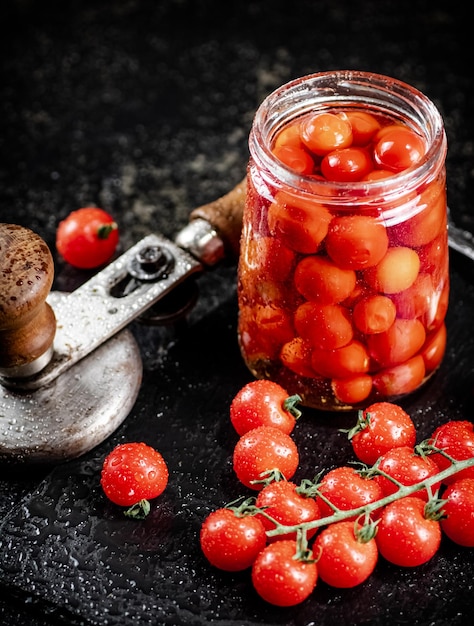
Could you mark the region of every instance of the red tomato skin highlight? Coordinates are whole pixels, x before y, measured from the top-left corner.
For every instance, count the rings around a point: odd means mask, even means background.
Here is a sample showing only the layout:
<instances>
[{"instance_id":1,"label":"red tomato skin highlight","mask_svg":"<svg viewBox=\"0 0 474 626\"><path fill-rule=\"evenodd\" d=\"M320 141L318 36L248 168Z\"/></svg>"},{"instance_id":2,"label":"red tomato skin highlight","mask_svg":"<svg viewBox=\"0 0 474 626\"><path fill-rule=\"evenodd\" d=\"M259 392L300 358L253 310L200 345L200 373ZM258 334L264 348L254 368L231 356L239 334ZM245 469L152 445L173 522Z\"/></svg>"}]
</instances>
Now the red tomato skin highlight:
<instances>
[{"instance_id":1,"label":"red tomato skin highlight","mask_svg":"<svg viewBox=\"0 0 474 626\"><path fill-rule=\"evenodd\" d=\"M449 485L442 495L443 500L446 500L443 508L446 518L441 519L441 527L444 533L454 542L459 545L470 548L474 547L474 478L466 478L457 480Z\"/></svg>"},{"instance_id":2,"label":"red tomato skin highlight","mask_svg":"<svg viewBox=\"0 0 474 626\"><path fill-rule=\"evenodd\" d=\"M297 548L296 542L292 540L282 540L270 544L260 552L252 567L252 583L257 593L266 601L277 606L287 607L299 604L309 597L316 585L318 576L316 564L312 562L301 562L293 558Z\"/></svg>"},{"instance_id":3,"label":"red tomato skin highlight","mask_svg":"<svg viewBox=\"0 0 474 626\"><path fill-rule=\"evenodd\" d=\"M92 269L105 264L112 258L119 241L119 231L111 215L102 209L94 207L85 207L72 212L63 220L59 223L56 235L56 248L66 262L80 269ZM100 236L101 230L105 226L108 230L106 236Z\"/></svg>"},{"instance_id":4,"label":"red tomato skin highlight","mask_svg":"<svg viewBox=\"0 0 474 626\"><path fill-rule=\"evenodd\" d=\"M371 539L364 543L357 540L354 533L354 521L343 521L327 526L317 537L313 546L313 552L317 559L318 575L320 579L333 587L340 588L351 588L363 583L374 571L378 558L378 551L375 539Z\"/></svg>"},{"instance_id":5,"label":"red tomato skin highlight","mask_svg":"<svg viewBox=\"0 0 474 626\"><path fill-rule=\"evenodd\" d=\"M202 524L200 534L200 544L204 555L213 566L225 571L234 572L250 568L259 553L266 546L266 533L261 521L254 516L247 515L239 517L231 509L218 509L209 514Z\"/></svg>"},{"instance_id":6,"label":"red tomato skin highlight","mask_svg":"<svg viewBox=\"0 0 474 626\"><path fill-rule=\"evenodd\" d=\"M165 461L160 453L143 442L118 444L104 460L101 475L101 485L106 496L114 503L121 506L130 506L136 504L143 499L152 499L161 495L168 483L169 472Z\"/></svg>"},{"instance_id":7,"label":"red tomato skin highlight","mask_svg":"<svg viewBox=\"0 0 474 626\"><path fill-rule=\"evenodd\" d=\"M241 436L234 449L233 458L233 467L239 481L247 487L259 491L263 488L264 485L252 482L262 480L262 474L274 469L278 469L288 481L296 471L299 461L299 454L296 445L291 437L285 433L273 427L262 426L253 429Z\"/></svg>"},{"instance_id":8,"label":"red tomato skin highlight","mask_svg":"<svg viewBox=\"0 0 474 626\"><path fill-rule=\"evenodd\" d=\"M404 567L415 567L423 564L430 560L438 551L441 541L441 528L439 522L425 519L424 514L425 502L420 498L409 496L393 502L385 507L381 514L375 539L380 553L385 559L394 564Z\"/></svg>"}]
</instances>

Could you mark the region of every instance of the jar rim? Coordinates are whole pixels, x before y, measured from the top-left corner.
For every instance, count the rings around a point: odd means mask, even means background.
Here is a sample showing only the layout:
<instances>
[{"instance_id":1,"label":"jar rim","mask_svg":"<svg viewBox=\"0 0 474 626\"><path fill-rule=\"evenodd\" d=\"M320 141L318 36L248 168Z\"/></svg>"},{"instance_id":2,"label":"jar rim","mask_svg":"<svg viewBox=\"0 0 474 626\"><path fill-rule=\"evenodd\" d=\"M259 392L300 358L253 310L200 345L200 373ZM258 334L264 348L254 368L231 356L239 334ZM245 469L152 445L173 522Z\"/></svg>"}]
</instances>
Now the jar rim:
<instances>
[{"instance_id":1,"label":"jar rim","mask_svg":"<svg viewBox=\"0 0 474 626\"><path fill-rule=\"evenodd\" d=\"M282 85L266 96L256 111L249 137L250 155L266 170L287 186L312 194L337 198L338 202L353 202L355 194L368 198L382 193L386 196L399 193L401 188L411 191L421 183L435 177L443 165L447 150L447 141L442 117L434 103L421 91L409 84L397 79L377 73L355 70L337 70L310 74L292 80ZM270 146L276 130L283 126L282 119L288 122L304 113L313 111L316 101L322 109L363 106L365 110L384 110L387 114L406 120L425 138L427 149L421 161L407 169L382 179L367 181L344 182L330 181L296 173L274 156Z\"/></svg>"}]
</instances>

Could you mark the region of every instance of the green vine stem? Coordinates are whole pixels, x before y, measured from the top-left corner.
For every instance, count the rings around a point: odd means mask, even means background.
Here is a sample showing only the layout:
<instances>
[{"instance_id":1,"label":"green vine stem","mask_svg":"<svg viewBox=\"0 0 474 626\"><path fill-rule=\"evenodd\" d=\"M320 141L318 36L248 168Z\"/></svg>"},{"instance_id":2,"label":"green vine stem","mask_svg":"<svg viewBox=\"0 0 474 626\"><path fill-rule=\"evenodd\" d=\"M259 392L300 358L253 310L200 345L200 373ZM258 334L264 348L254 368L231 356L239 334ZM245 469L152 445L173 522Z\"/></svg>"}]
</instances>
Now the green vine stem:
<instances>
[{"instance_id":1,"label":"green vine stem","mask_svg":"<svg viewBox=\"0 0 474 626\"><path fill-rule=\"evenodd\" d=\"M457 461L439 449L429 446L430 450L440 453L451 461L451 465L447 468L436 474L427 478L420 482L409 486L402 486L394 493L372 503L350 510L343 510L332 508L336 510L332 515L309 522L288 526L282 524L272 519L275 524L275 528L267 531L267 536L272 537L293 532L301 532L302 529L306 531L342 521L349 518L364 516L367 518L372 512L389 504L403 497L408 496L422 489L426 489L430 492L433 485L441 482L447 478L463 470L474 466L474 456L465 460Z\"/></svg>"}]
</instances>

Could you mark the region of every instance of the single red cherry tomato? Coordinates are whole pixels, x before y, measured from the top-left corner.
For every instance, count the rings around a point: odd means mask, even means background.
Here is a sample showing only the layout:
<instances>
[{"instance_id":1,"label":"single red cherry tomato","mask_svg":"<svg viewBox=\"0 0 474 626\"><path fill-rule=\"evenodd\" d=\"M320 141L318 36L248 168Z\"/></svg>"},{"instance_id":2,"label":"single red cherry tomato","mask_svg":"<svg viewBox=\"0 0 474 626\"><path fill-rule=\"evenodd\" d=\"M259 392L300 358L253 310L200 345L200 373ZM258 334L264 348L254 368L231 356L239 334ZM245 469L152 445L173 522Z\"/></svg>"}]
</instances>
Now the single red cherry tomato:
<instances>
[{"instance_id":1,"label":"single red cherry tomato","mask_svg":"<svg viewBox=\"0 0 474 626\"><path fill-rule=\"evenodd\" d=\"M380 128L380 124L374 116L364 111L347 111L337 115L347 120L351 124L353 140L352 141L352 145L359 146L364 146L368 144Z\"/></svg>"},{"instance_id":2,"label":"single red cherry tomato","mask_svg":"<svg viewBox=\"0 0 474 626\"><path fill-rule=\"evenodd\" d=\"M324 156L321 162L321 174L328 180L338 182L356 182L361 180L373 170L373 164L371 158L365 149L356 147L348 147L343 149L338 149L328 153Z\"/></svg>"},{"instance_id":3,"label":"single red cherry tomato","mask_svg":"<svg viewBox=\"0 0 474 626\"><path fill-rule=\"evenodd\" d=\"M353 468L348 466L341 466L331 470L323 476L318 486L318 490L320 494L324 499L319 496L316 499L320 509L321 517L331 516L335 511L326 501L327 499L336 508L344 511L361 507L379 500L384 496L381 487L374 479L364 478Z\"/></svg>"},{"instance_id":4,"label":"single red cherry tomato","mask_svg":"<svg viewBox=\"0 0 474 626\"><path fill-rule=\"evenodd\" d=\"M392 127L383 127L379 140L374 147L374 160L379 168L399 172L419 163L425 154L425 147L423 138L412 130L401 125L393 125Z\"/></svg>"},{"instance_id":5,"label":"single red cherry tomato","mask_svg":"<svg viewBox=\"0 0 474 626\"><path fill-rule=\"evenodd\" d=\"M352 340L346 345L333 350L323 350L318 348L314 348L312 354L311 363L314 371L324 377L329 378L341 379L353 376L367 373L369 369L370 359L367 351L364 345L360 342L356 340Z\"/></svg>"},{"instance_id":6,"label":"single red cherry tomato","mask_svg":"<svg viewBox=\"0 0 474 626\"><path fill-rule=\"evenodd\" d=\"M408 496L395 501L387 505L380 516L375 539L380 553L386 560L396 565L407 567L413 567L421 565L430 560L438 551L441 541L441 532L440 523L434 519L430 519L425 516L425 508L427 504L420 498Z\"/></svg>"},{"instance_id":7,"label":"single red cherry tomato","mask_svg":"<svg viewBox=\"0 0 474 626\"><path fill-rule=\"evenodd\" d=\"M393 448L405 446L414 447L416 442L416 428L410 416L398 405L388 402L375 402L359 413L356 426L348 434L355 454L359 460L368 465L372 465L384 454Z\"/></svg>"},{"instance_id":8,"label":"single red cherry tomato","mask_svg":"<svg viewBox=\"0 0 474 626\"><path fill-rule=\"evenodd\" d=\"M348 269L341 269L331 260L326 258L314 255L304 257L297 265L294 274L294 283L297 290L305 299L323 304L336 304L341 302L351 295L356 285L356 274L354 270Z\"/></svg>"},{"instance_id":9,"label":"single red cherry tomato","mask_svg":"<svg viewBox=\"0 0 474 626\"><path fill-rule=\"evenodd\" d=\"M330 305L322 305L311 302L305 302L296 309L294 317L294 325L299 335L310 342L314 347L326 350L333 350L346 345L353 339L353 329L348 310L344 307L338 304Z\"/></svg>"},{"instance_id":10,"label":"single red cherry tomato","mask_svg":"<svg viewBox=\"0 0 474 626\"><path fill-rule=\"evenodd\" d=\"M387 251L389 241L385 226L374 217L359 215L351 215L353 216L334 217L329 226L326 241L326 248L329 255L340 268L360 270L374 266L383 258Z\"/></svg>"},{"instance_id":11,"label":"single red cherry tomato","mask_svg":"<svg viewBox=\"0 0 474 626\"><path fill-rule=\"evenodd\" d=\"M377 468L400 483L405 486L410 486L420 482L437 474L439 470L435 462L429 457L423 457L416 453L413 447L407 446L403 446L390 449L381 456L377 464ZM384 496L397 492L398 486L388 478L379 474L373 479L380 484ZM431 495L426 489L422 489L411 495L427 501ZM435 483L431 488L431 494L435 494L440 487L440 483Z\"/></svg>"},{"instance_id":12,"label":"single red cherry tomato","mask_svg":"<svg viewBox=\"0 0 474 626\"><path fill-rule=\"evenodd\" d=\"M372 389L373 383L372 377L367 374L365 375L360 375L339 379L333 379L331 382L331 388L336 398L341 402L348 405L358 405L369 397Z\"/></svg>"},{"instance_id":13,"label":"single red cherry tomato","mask_svg":"<svg viewBox=\"0 0 474 626\"><path fill-rule=\"evenodd\" d=\"M310 495L306 495L304 487L299 487L294 483L289 481L281 480L272 482L267 485L259 492L255 504L256 507L265 509L265 514L270 516L282 525L290 526L313 521L320 518L320 512L319 507L314 498ZM292 539L296 540L296 532L269 537L269 541L288 539ZM275 528L275 524L263 515L258 515L266 530L270 530ZM316 533L316 529L309 529L307 532L307 539L311 538Z\"/></svg>"},{"instance_id":14,"label":"single red cherry tomato","mask_svg":"<svg viewBox=\"0 0 474 626\"><path fill-rule=\"evenodd\" d=\"M261 426L274 426L289 436L302 412L296 407L302 399L297 395L290 396L282 386L270 380L253 380L239 390L232 401L230 407L230 419L233 426L239 435L243 435L254 428Z\"/></svg>"},{"instance_id":15,"label":"single red cherry tomato","mask_svg":"<svg viewBox=\"0 0 474 626\"><path fill-rule=\"evenodd\" d=\"M304 148L293 145L281 145L273 148L273 152L274 156L296 173L301 174L311 174L314 169L314 162L312 158Z\"/></svg>"},{"instance_id":16,"label":"single red cherry tomato","mask_svg":"<svg viewBox=\"0 0 474 626\"><path fill-rule=\"evenodd\" d=\"M466 547L474 547L474 478L464 478L466 479L457 480L448 486L442 496L445 503L443 506L443 511L446 517L441 519L441 527L443 531L453 542Z\"/></svg>"},{"instance_id":17,"label":"single red cherry tomato","mask_svg":"<svg viewBox=\"0 0 474 626\"><path fill-rule=\"evenodd\" d=\"M314 561L298 555L298 549L296 541L290 540L283 540L274 542L266 546L257 557L252 567L252 582L256 591L266 602L278 606L294 606L306 600L314 589L317 581L317 568Z\"/></svg>"},{"instance_id":18,"label":"single red cherry tomato","mask_svg":"<svg viewBox=\"0 0 474 626\"><path fill-rule=\"evenodd\" d=\"M119 236L118 227L112 216L102 209L93 207L85 207L72 212L59 224L56 235L56 248L65 261L74 266L81 269L89 269L100 267L112 259L118 244Z\"/></svg>"},{"instance_id":19,"label":"single red cherry tomato","mask_svg":"<svg viewBox=\"0 0 474 626\"><path fill-rule=\"evenodd\" d=\"M379 393L385 397L395 397L407 394L417 389L423 381L426 370L424 360L420 353L405 362L382 370L373 376L373 384Z\"/></svg>"},{"instance_id":20,"label":"single red cherry tomato","mask_svg":"<svg viewBox=\"0 0 474 626\"><path fill-rule=\"evenodd\" d=\"M367 339L368 352L373 359L383 367L388 367L405 362L416 354L422 347L426 338L426 332L422 323L417 319L401 319L396 319L387 331L375 334L369 335Z\"/></svg>"},{"instance_id":21,"label":"single red cherry tomato","mask_svg":"<svg viewBox=\"0 0 474 626\"><path fill-rule=\"evenodd\" d=\"M322 156L333 150L345 148L351 145L352 141L352 129L349 122L332 113L317 113L301 123L301 134L302 140L308 149L316 155Z\"/></svg>"},{"instance_id":22,"label":"single red cherry tomato","mask_svg":"<svg viewBox=\"0 0 474 626\"><path fill-rule=\"evenodd\" d=\"M452 420L440 426L434 431L430 440L431 444L442 450L457 461L465 460L474 456L474 426L472 422L465 420ZM442 482L449 484L464 478L474 478L474 467L470 467L449 477ZM439 453L435 453L429 457L436 463L440 472L451 465L451 461Z\"/></svg>"},{"instance_id":23,"label":"single red cherry tomato","mask_svg":"<svg viewBox=\"0 0 474 626\"><path fill-rule=\"evenodd\" d=\"M389 329L395 320L397 313L397 308L389 297L379 294L373 294L359 300L354 307L353 312L353 320L355 325L359 331L365 334L375 334L386 331Z\"/></svg>"},{"instance_id":24,"label":"single red cherry tomato","mask_svg":"<svg viewBox=\"0 0 474 626\"><path fill-rule=\"evenodd\" d=\"M239 481L246 486L255 490L261 490L264 485L261 481L265 479L266 475L273 470L277 470L288 480L292 478L299 464L299 454L296 444L290 436L278 429L270 426L260 426L249 431L240 437L234 449L233 458L233 467Z\"/></svg>"},{"instance_id":25,"label":"single red cherry tomato","mask_svg":"<svg viewBox=\"0 0 474 626\"><path fill-rule=\"evenodd\" d=\"M162 494L168 483L169 473L167 465L161 454L153 448L143 442L133 443L118 444L106 457L103 464L100 483L106 496L117 505L130 507L157 497Z\"/></svg>"},{"instance_id":26,"label":"single red cherry tomato","mask_svg":"<svg viewBox=\"0 0 474 626\"><path fill-rule=\"evenodd\" d=\"M251 567L257 556L266 544L266 532L260 520L249 514L240 514L231 508L222 508L214 511L208 515L201 526L200 537L200 544L204 555L212 565L222 570L232 572L240 571Z\"/></svg>"},{"instance_id":27,"label":"single red cherry tomato","mask_svg":"<svg viewBox=\"0 0 474 626\"><path fill-rule=\"evenodd\" d=\"M364 582L374 571L378 558L378 549L374 538L364 539L360 525L355 525L353 521L342 521L328 526L318 535L312 549L316 559L319 578L331 586L338 588L352 588Z\"/></svg>"}]
</instances>

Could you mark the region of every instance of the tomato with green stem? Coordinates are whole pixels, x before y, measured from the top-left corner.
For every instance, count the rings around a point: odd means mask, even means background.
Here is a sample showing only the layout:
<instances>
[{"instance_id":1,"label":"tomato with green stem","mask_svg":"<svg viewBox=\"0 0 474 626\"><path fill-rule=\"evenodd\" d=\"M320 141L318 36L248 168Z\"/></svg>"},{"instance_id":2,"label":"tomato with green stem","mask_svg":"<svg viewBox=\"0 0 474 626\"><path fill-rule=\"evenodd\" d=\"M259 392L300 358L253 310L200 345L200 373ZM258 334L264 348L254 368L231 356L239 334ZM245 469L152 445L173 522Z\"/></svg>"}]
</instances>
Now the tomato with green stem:
<instances>
[{"instance_id":1,"label":"tomato with green stem","mask_svg":"<svg viewBox=\"0 0 474 626\"><path fill-rule=\"evenodd\" d=\"M301 603L309 597L316 585L318 576L317 567L309 551L300 547L297 541L291 540L281 540L269 544L258 555L252 567L251 577L254 588L260 597L270 604L283 607L293 606Z\"/></svg>"},{"instance_id":2,"label":"tomato with green stem","mask_svg":"<svg viewBox=\"0 0 474 626\"><path fill-rule=\"evenodd\" d=\"M205 557L213 566L225 571L233 572L245 570L251 567L257 556L267 543L266 532L262 523L255 515L255 507L250 507L247 500L239 506L220 508L210 513L202 523L200 533L200 546Z\"/></svg>"},{"instance_id":3,"label":"tomato with green stem","mask_svg":"<svg viewBox=\"0 0 474 626\"><path fill-rule=\"evenodd\" d=\"M312 549L317 562L318 574L321 580L336 588L352 588L364 582L374 571L378 558L378 549L374 538L376 530L374 525L361 526L359 523L351 521L341 521L329 525L317 536Z\"/></svg>"},{"instance_id":4,"label":"tomato with green stem","mask_svg":"<svg viewBox=\"0 0 474 626\"><path fill-rule=\"evenodd\" d=\"M383 454L396 447L407 446L414 447L416 442L416 429L413 421L408 413L399 405L389 402L377 402L370 405L358 413L357 424L347 432L355 454L360 461L372 466Z\"/></svg>"},{"instance_id":5,"label":"tomato with green stem","mask_svg":"<svg viewBox=\"0 0 474 626\"><path fill-rule=\"evenodd\" d=\"M441 520L441 527L444 533L456 544L467 547L474 547L474 478L465 478L456 481L450 484L443 493L443 510L444 516Z\"/></svg>"},{"instance_id":6,"label":"tomato with green stem","mask_svg":"<svg viewBox=\"0 0 474 626\"><path fill-rule=\"evenodd\" d=\"M231 422L237 433L241 435L259 426L272 426L288 434L292 432L302 412L297 407L302 398L297 394L291 395L278 383L265 379L250 381L236 393L231 403L230 410L230 416Z\"/></svg>"},{"instance_id":7,"label":"tomato with green stem","mask_svg":"<svg viewBox=\"0 0 474 626\"><path fill-rule=\"evenodd\" d=\"M258 515L267 531L275 528L275 523L266 516L269 516L281 525L290 526L313 521L320 518L320 512L319 507L313 496L315 491L305 484L300 485L284 480L278 480L265 485L258 495L255 504L256 508L263 509L264 513ZM269 541L288 539L296 539L296 530L295 532L276 535L271 537ZM306 538L310 539L315 533L317 529L309 529Z\"/></svg>"},{"instance_id":8,"label":"tomato with green stem","mask_svg":"<svg viewBox=\"0 0 474 626\"><path fill-rule=\"evenodd\" d=\"M378 475L373 479L380 485L384 496L390 495L398 490L399 485L408 486L413 485L436 475L439 471L435 462L428 456L423 456L417 453L415 448L408 446L399 446L391 449L384 453L378 460L375 467L376 471L382 472L386 475ZM437 492L442 483L436 483L428 489L421 489L412 495L426 501Z\"/></svg>"},{"instance_id":9,"label":"tomato with green stem","mask_svg":"<svg viewBox=\"0 0 474 626\"><path fill-rule=\"evenodd\" d=\"M108 454L103 463L100 482L105 495L114 503L120 506L131 507L124 513L130 517L141 518L146 516L150 509L149 500L157 497L162 494L168 484L169 474L167 465L162 455L152 447L142 442L133 442L118 445Z\"/></svg>"},{"instance_id":10,"label":"tomato with green stem","mask_svg":"<svg viewBox=\"0 0 474 626\"><path fill-rule=\"evenodd\" d=\"M119 241L119 232L117 224L109 213L102 209L94 207L85 207L72 212L63 220L59 224L56 234L56 246L57 250L64 260L73 266L82 269L91 269L99 267L110 261L114 254Z\"/></svg>"},{"instance_id":11,"label":"tomato with green stem","mask_svg":"<svg viewBox=\"0 0 474 626\"><path fill-rule=\"evenodd\" d=\"M263 487L266 480L270 479L273 472L277 471L289 480L295 473L299 463L299 453L296 445L291 436L276 428L269 426L260 426L249 431L240 437L234 449L233 458L233 469L239 481L244 485L259 492Z\"/></svg>"},{"instance_id":12,"label":"tomato with green stem","mask_svg":"<svg viewBox=\"0 0 474 626\"><path fill-rule=\"evenodd\" d=\"M319 506L322 517L330 516L337 510L345 511L358 508L380 500L383 496L382 490L379 484L373 479L364 476L352 467L346 466L340 466L331 470L322 477L317 486L318 492L316 499Z\"/></svg>"},{"instance_id":13,"label":"tomato with green stem","mask_svg":"<svg viewBox=\"0 0 474 626\"><path fill-rule=\"evenodd\" d=\"M430 440L431 445L436 447L455 460L463 460L474 457L474 426L472 422L465 420L452 420L442 425L435 429ZM463 470L457 474L444 480L445 484L449 484L463 478L474 478L474 466ZM441 471L451 465L451 460L445 456L440 452L436 452L430 456Z\"/></svg>"},{"instance_id":14,"label":"tomato with green stem","mask_svg":"<svg viewBox=\"0 0 474 626\"><path fill-rule=\"evenodd\" d=\"M407 567L419 566L430 560L440 548L441 536L439 501L432 505L417 497L405 496L387 505L383 510L380 516L375 539L380 553L386 560L396 565Z\"/></svg>"}]
</instances>

